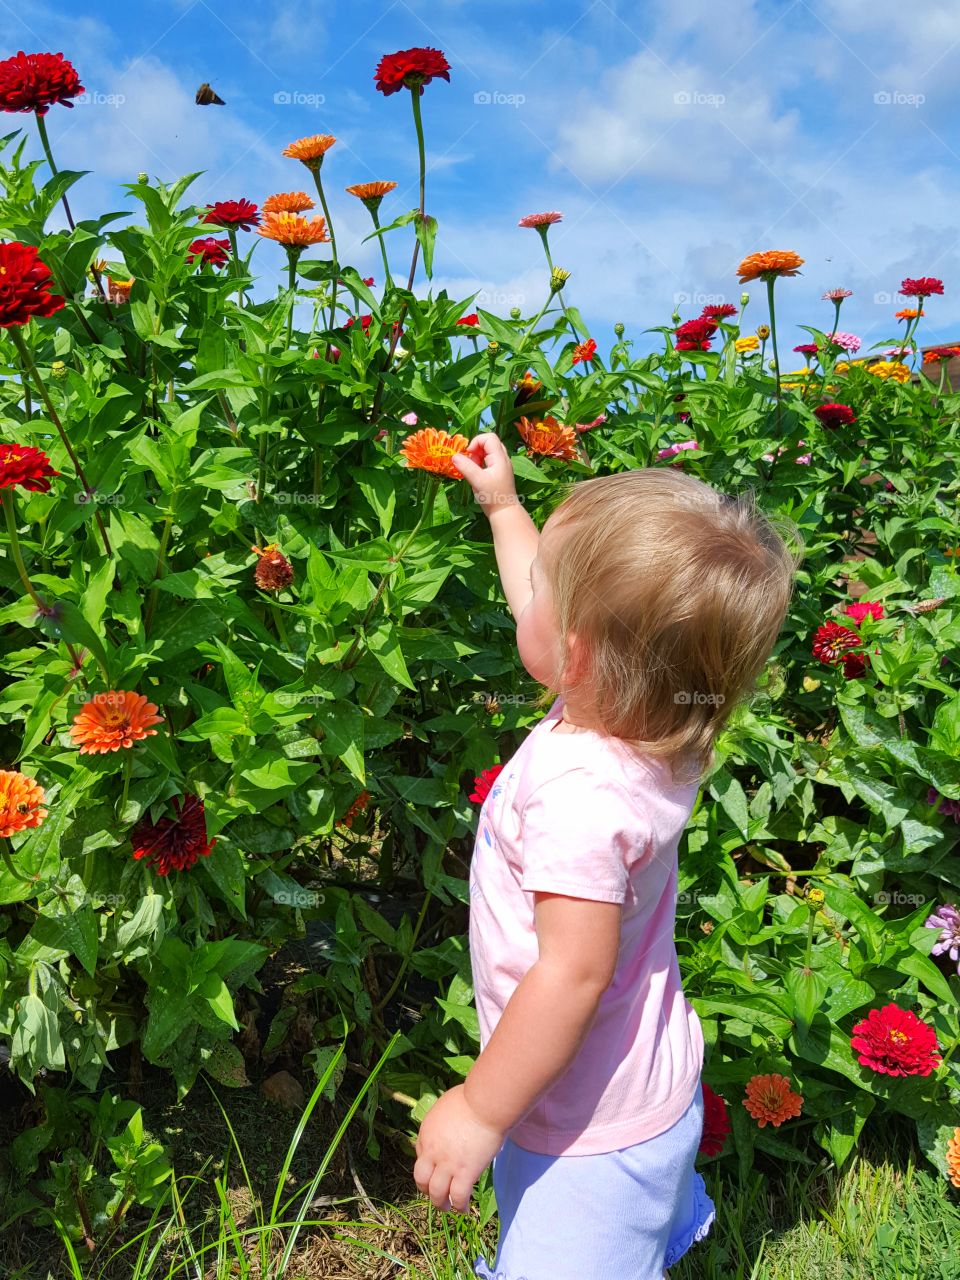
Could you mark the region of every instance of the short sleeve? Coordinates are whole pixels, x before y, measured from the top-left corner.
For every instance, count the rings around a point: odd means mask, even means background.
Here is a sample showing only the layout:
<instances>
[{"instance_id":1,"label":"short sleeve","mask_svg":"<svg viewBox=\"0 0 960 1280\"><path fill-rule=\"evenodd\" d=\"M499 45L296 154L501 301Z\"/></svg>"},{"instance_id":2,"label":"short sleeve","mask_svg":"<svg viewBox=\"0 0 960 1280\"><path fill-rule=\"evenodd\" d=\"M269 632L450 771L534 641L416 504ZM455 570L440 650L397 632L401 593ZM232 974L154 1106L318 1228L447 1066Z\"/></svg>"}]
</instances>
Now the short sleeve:
<instances>
[{"instance_id":1,"label":"short sleeve","mask_svg":"<svg viewBox=\"0 0 960 1280\"><path fill-rule=\"evenodd\" d=\"M619 784L587 769L577 768L541 784L531 793L521 811L520 830L522 865L521 888L525 891L553 892L598 901L625 903L630 869L646 855L649 843L641 805Z\"/></svg>"}]
</instances>

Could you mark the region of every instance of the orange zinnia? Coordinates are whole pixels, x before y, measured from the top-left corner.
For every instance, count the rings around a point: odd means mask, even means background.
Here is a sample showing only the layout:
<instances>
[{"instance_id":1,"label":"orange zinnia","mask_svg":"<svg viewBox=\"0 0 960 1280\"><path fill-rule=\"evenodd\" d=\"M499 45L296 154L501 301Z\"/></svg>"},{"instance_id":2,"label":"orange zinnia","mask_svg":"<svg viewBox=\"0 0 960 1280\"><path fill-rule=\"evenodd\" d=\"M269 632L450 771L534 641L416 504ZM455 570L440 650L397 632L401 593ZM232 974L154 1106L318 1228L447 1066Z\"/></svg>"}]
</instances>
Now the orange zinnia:
<instances>
[{"instance_id":1,"label":"orange zinnia","mask_svg":"<svg viewBox=\"0 0 960 1280\"><path fill-rule=\"evenodd\" d=\"M899 319L912 320L917 318L919 314L919 310L912 308L904 308L895 313L895 318Z\"/></svg>"},{"instance_id":2,"label":"orange zinnia","mask_svg":"<svg viewBox=\"0 0 960 1280\"><path fill-rule=\"evenodd\" d=\"M950 1182L956 1187L960 1187L960 1127L956 1127L947 1145L946 1160Z\"/></svg>"},{"instance_id":3,"label":"orange zinnia","mask_svg":"<svg viewBox=\"0 0 960 1280\"><path fill-rule=\"evenodd\" d=\"M317 216L309 220L294 213L280 212L266 214L257 228L257 233L288 247L302 247L314 244L328 242L330 238L327 232L326 219L322 216Z\"/></svg>"},{"instance_id":4,"label":"orange zinnia","mask_svg":"<svg viewBox=\"0 0 960 1280\"><path fill-rule=\"evenodd\" d=\"M794 276L798 274L798 269L805 261L793 251L767 251L746 256L737 269L741 284L757 279L765 279L777 276Z\"/></svg>"},{"instance_id":5,"label":"orange zinnia","mask_svg":"<svg viewBox=\"0 0 960 1280\"><path fill-rule=\"evenodd\" d=\"M452 479L462 479L461 473L453 466L451 459L454 454L466 452L469 442L467 438L459 434L450 435L444 430L427 427L416 432L406 438L400 448L408 467L420 469Z\"/></svg>"},{"instance_id":6,"label":"orange zinnia","mask_svg":"<svg viewBox=\"0 0 960 1280\"><path fill-rule=\"evenodd\" d=\"M261 206L261 210L263 214L285 212L297 214L315 207L315 203L307 193L301 191L293 192L275 194L266 198Z\"/></svg>"},{"instance_id":7,"label":"orange zinnia","mask_svg":"<svg viewBox=\"0 0 960 1280\"><path fill-rule=\"evenodd\" d=\"M310 170L319 170L326 152L337 141L333 135L312 135L297 140L286 147L282 153L286 157L301 160Z\"/></svg>"},{"instance_id":8,"label":"orange zinnia","mask_svg":"<svg viewBox=\"0 0 960 1280\"><path fill-rule=\"evenodd\" d=\"M800 1114L803 1100L801 1096L791 1091L789 1079L780 1074L755 1075L746 1085L746 1097L742 1103L757 1122L762 1129L769 1122L776 1128L786 1120Z\"/></svg>"},{"instance_id":9,"label":"orange zinnia","mask_svg":"<svg viewBox=\"0 0 960 1280\"><path fill-rule=\"evenodd\" d=\"M392 181L372 181L364 183L356 184L345 188L346 192L355 196L366 203L376 201L377 205L383 197L397 187L397 183Z\"/></svg>"},{"instance_id":10,"label":"orange zinnia","mask_svg":"<svg viewBox=\"0 0 960 1280\"><path fill-rule=\"evenodd\" d=\"M134 277L127 280L118 280L108 276L108 290L109 300L114 303L122 303L128 301L134 280Z\"/></svg>"},{"instance_id":11,"label":"orange zinnia","mask_svg":"<svg viewBox=\"0 0 960 1280\"><path fill-rule=\"evenodd\" d=\"M0 771L0 837L6 838L25 829L37 827L47 816L47 810L41 807L45 799L43 789L30 778L17 771Z\"/></svg>"},{"instance_id":12,"label":"orange zinnia","mask_svg":"<svg viewBox=\"0 0 960 1280\"><path fill-rule=\"evenodd\" d=\"M577 458L576 435L574 428L562 425L552 415L545 418L531 420L522 416L517 423L519 432L529 450L534 453L546 456L553 456L569 460Z\"/></svg>"},{"instance_id":13,"label":"orange zinnia","mask_svg":"<svg viewBox=\"0 0 960 1280\"><path fill-rule=\"evenodd\" d=\"M131 747L134 742L156 734L156 730L148 726L162 722L162 717L156 714L158 708L142 695L131 692L112 690L98 693L82 707L74 719L70 733L81 754L107 753Z\"/></svg>"}]
</instances>

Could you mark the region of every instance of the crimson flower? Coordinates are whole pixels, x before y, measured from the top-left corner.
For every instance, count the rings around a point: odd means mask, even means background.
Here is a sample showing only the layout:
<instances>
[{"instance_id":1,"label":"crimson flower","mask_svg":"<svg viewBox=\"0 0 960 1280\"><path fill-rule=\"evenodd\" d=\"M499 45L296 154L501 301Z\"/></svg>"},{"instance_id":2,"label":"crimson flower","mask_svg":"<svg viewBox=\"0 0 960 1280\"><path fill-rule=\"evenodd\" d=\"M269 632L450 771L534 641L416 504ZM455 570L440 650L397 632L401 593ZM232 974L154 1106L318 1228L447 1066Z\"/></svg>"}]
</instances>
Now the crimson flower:
<instances>
[{"instance_id":1,"label":"crimson flower","mask_svg":"<svg viewBox=\"0 0 960 1280\"><path fill-rule=\"evenodd\" d=\"M727 318L736 314L738 309L734 304L712 304L704 306L700 318L709 318L719 320Z\"/></svg>"},{"instance_id":2,"label":"crimson flower","mask_svg":"<svg viewBox=\"0 0 960 1280\"><path fill-rule=\"evenodd\" d=\"M839 661L845 651L858 648L863 644L859 634L833 621L828 621L819 627L814 638L812 652L821 662L827 664Z\"/></svg>"},{"instance_id":3,"label":"crimson flower","mask_svg":"<svg viewBox=\"0 0 960 1280\"><path fill-rule=\"evenodd\" d=\"M487 797L495 780L503 769L504 765L497 765L486 769L474 779L475 787L474 791L470 794L469 799L476 803L483 803Z\"/></svg>"},{"instance_id":4,"label":"crimson flower","mask_svg":"<svg viewBox=\"0 0 960 1280\"><path fill-rule=\"evenodd\" d=\"M597 342L591 338L585 342L578 344L574 347L571 363L573 366L582 361L587 363L593 360L597 349Z\"/></svg>"},{"instance_id":5,"label":"crimson flower","mask_svg":"<svg viewBox=\"0 0 960 1280\"><path fill-rule=\"evenodd\" d=\"M372 321L372 314L368 314L360 317L361 328L365 336L369 333L369 329ZM350 317L346 323L346 327L350 327L355 323L356 317Z\"/></svg>"},{"instance_id":6,"label":"crimson flower","mask_svg":"<svg viewBox=\"0 0 960 1280\"><path fill-rule=\"evenodd\" d=\"M942 295L944 290L942 281L936 278L928 277L915 278L907 278L902 281L900 292L903 296L923 298L934 294Z\"/></svg>"},{"instance_id":7,"label":"crimson flower","mask_svg":"<svg viewBox=\"0 0 960 1280\"><path fill-rule=\"evenodd\" d=\"M74 105L69 99L84 92L75 68L61 53L45 53L29 54L19 51L16 55L0 62L0 110L8 112L35 112L39 116L45 116L50 105L59 103L71 109Z\"/></svg>"},{"instance_id":8,"label":"crimson flower","mask_svg":"<svg viewBox=\"0 0 960 1280\"><path fill-rule=\"evenodd\" d=\"M139 823L132 832L133 858L153 867L158 875L165 876L172 870L182 871L190 868L197 860L198 856L208 857L217 840L207 840L203 801L195 795L189 794L173 799L175 818L165 817L155 824L145 820Z\"/></svg>"},{"instance_id":9,"label":"crimson flower","mask_svg":"<svg viewBox=\"0 0 960 1280\"><path fill-rule=\"evenodd\" d=\"M478 327L480 323L478 314L474 313L470 313L456 321L456 325L461 325L473 327Z\"/></svg>"},{"instance_id":10,"label":"crimson flower","mask_svg":"<svg viewBox=\"0 0 960 1280\"><path fill-rule=\"evenodd\" d=\"M704 1119L702 1135L698 1153L708 1156L719 1155L724 1147L726 1139L731 1130L731 1125L728 1117L726 1103L706 1082L702 1082L704 1109Z\"/></svg>"},{"instance_id":11,"label":"crimson flower","mask_svg":"<svg viewBox=\"0 0 960 1280\"><path fill-rule=\"evenodd\" d=\"M794 352L802 354L805 356L814 356L818 354L818 348L816 343L805 343L797 345L793 348Z\"/></svg>"},{"instance_id":12,"label":"crimson flower","mask_svg":"<svg viewBox=\"0 0 960 1280\"><path fill-rule=\"evenodd\" d=\"M872 602L860 601L846 605L844 611L854 622L858 627L863 620L868 615L879 621L884 618L884 608L881 602Z\"/></svg>"},{"instance_id":13,"label":"crimson flower","mask_svg":"<svg viewBox=\"0 0 960 1280\"><path fill-rule=\"evenodd\" d=\"M260 215L257 204L244 199L238 200L218 201L207 208L200 221L226 227L248 230L259 223Z\"/></svg>"},{"instance_id":14,"label":"crimson flower","mask_svg":"<svg viewBox=\"0 0 960 1280\"><path fill-rule=\"evenodd\" d=\"M49 269L39 258L35 246L13 241L0 245L0 328L27 324L33 316L48 317L65 306L65 298L49 292L52 277Z\"/></svg>"},{"instance_id":15,"label":"crimson flower","mask_svg":"<svg viewBox=\"0 0 960 1280\"><path fill-rule=\"evenodd\" d=\"M228 251L230 247L230 242L228 238L219 239L212 237L203 237L194 240L187 249L187 261L192 263L198 256L201 260L201 266L208 264L217 267L225 265L228 260Z\"/></svg>"},{"instance_id":16,"label":"crimson flower","mask_svg":"<svg viewBox=\"0 0 960 1280\"><path fill-rule=\"evenodd\" d=\"M375 71L376 88L387 96L399 91L404 87L419 91L422 96L424 86L435 77L442 78L449 83L450 65L442 52L430 47L418 47L383 56Z\"/></svg>"},{"instance_id":17,"label":"crimson flower","mask_svg":"<svg viewBox=\"0 0 960 1280\"><path fill-rule=\"evenodd\" d=\"M834 428L844 425L850 425L856 421L856 414L850 406L831 402L819 406L814 409L814 414L825 427Z\"/></svg>"},{"instance_id":18,"label":"crimson flower","mask_svg":"<svg viewBox=\"0 0 960 1280\"><path fill-rule=\"evenodd\" d=\"M60 475L52 467L47 454L32 446L17 445L4 442L0 444L0 489L22 486L26 490L36 492L48 492L50 488L50 477Z\"/></svg>"},{"instance_id":19,"label":"crimson flower","mask_svg":"<svg viewBox=\"0 0 960 1280\"><path fill-rule=\"evenodd\" d=\"M684 322L675 331L677 340L675 344L676 351L703 350L710 350L710 341L718 327L717 321L705 317L701 317Z\"/></svg>"},{"instance_id":20,"label":"crimson flower","mask_svg":"<svg viewBox=\"0 0 960 1280\"><path fill-rule=\"evenodd\" d=\"M892 1076L928 1075L940 1061L935 1030L919 1019L916 1014L891 1003L880 1009L871 1009L866 1018L854 1025L850 1043L861 1066L869 1067L875 1072Z\"/></svg>"},{"instance_id":21,"label":"crimson flower","mask_svg":"<svg viewBox=\"0 0 960 1280\"><path fill-rule=\"evenodd\" d=\"M852 679L864 677L871 658L865 652L859 650L852 652L844 653L840 659L845 679Z\"/></svg>"}]
</instances>

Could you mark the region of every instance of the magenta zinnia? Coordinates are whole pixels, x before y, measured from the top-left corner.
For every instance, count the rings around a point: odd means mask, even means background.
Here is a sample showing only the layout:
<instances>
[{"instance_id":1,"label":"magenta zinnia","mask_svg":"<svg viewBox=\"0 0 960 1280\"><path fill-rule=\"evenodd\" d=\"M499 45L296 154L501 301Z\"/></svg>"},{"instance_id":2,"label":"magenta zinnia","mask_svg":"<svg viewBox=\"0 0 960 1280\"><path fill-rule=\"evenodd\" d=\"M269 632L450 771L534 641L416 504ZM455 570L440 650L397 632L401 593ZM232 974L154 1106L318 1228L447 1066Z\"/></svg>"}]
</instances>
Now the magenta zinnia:
<instances>
[{"instance_id":1,"label":"magenta zinnia","mask_svg":"<svg viewBox=\"0 0 960 1280\"><path fill-rule=\"evenodd\" d=\"M696 319L688 320L675 329L676 338L675 347L676 351L705 350L710 350L710 342L718 327L718 322L709 318L701 317Z\"/></svg>"},{"instance_id":2,"label":"magenta zinnia","mask_svg":"<svg viewBox=\"0 0 960 1280\"><path fill-rule=\"evenodd\" d=\"M824 664L837 662L846 651L859 648L862 644L862 639L859 634L835 622L829 621L819 627L814 638L812 652Z\"/></svg>"},{"instance_id":3,"label":"magenta zinnia","mask_svg":"<svg viewBox=\"0 0 960 1280\"><path fill-rule=\"evenodd\" d=\"M217 840L207 840L203 801L195 795L189 794L173 800L175 818L165 817L155 824L144 820L136 826L132 834L133 858L153 867L158 875L165 876L172 870L180 871L188 869L202 856L208 857Z\"/></svg>"}]
</instances>

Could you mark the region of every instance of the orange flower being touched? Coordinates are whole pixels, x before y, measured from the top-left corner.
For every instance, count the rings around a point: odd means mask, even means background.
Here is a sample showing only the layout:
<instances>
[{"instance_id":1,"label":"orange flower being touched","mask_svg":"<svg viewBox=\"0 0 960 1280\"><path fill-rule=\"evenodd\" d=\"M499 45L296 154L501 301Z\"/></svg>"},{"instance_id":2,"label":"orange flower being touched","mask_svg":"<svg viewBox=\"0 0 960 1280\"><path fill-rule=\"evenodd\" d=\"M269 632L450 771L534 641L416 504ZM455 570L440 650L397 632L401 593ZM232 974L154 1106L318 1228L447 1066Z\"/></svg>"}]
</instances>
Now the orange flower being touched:
<instances>
[{"instance_id":1,"label":"orange flower being touched","mask_svg":"<svg viewBox=\"0 0 960 1280\"><path fill-rule=\"evenodd\" d=\"M358 198L368 205L378 206L385 195L397 188L397 183L393 181L371 181L365 183L355 184L344 189L346 192Z\"/></svg>"},{"instance_id":2,"label":"orange flower being touched","mask_svg":"<svg viewBox=\"0 0 960 1280\"><path fill-rule=\"evenodd\" d=\"M553 456L568 460L577 458L576 435L574 428L562 425L552 415L542 419L529 419L521 416L517 424L519 432L529 450L534 453L546 456Z\"/></svg>"},{"instance_id":3,"label":"orange flower being touched","mask_svg":"<svg viewBox=\"0 0 960 1280\"><path fill-rule=\"evenodd\" d=\"M327 232L326 219L320 215L309 220L294 213L283 212L265 214L257 230L258 234L275 241L287 247L303 247L314 244L328 242L330 238Z\"/></svg>"},{"instance_id":4,"label":"orange flower being touched","mask_svg":"<svg viewBox=\"0 0 960 1280\"><path fill-rule=\"evenodd\" d=\"M0 837L6 838L28 828L36 828L47 816L47 810L41 807L45 799L43 789L30 778L17 771L0 771Z\"/></svg>"},{"instance_id":5,"label":"orange flower being touched","mask_svg":"<svg viewBox=\"0 0 960 1280\"><path fill-rule=\"evenodd\" d=\"M143 696L132 692L112 690L98 693L82 707L74 719L71 731L72 738L82 754L100 754L132 747L134 742L156 734L156 730L149 726L162 722L162 717L156 714L158 708Z\"/></svg>"},{"instance_id":6,"label":"orange flower being touched","mask_svg":"<svg viewBox=\"0 0 960 1280\"><path fill-rule=\"evenodd\" d=\"M466 452L469 442L467 438L459 434L450 435L444 430L426 427L407 437L400 448L408 467L423 470L452 479L462 479L461 474L451 462L452 455Z\"/></svg>"},{"instance_id":7,"label":"orange flower being touched","mask_svg":"<svg viewBox=\"0 0 960 1280\"><path fill-rule=\"evenodd\" d=\"M312 170L319 170L326 152L335 144L336 138L331 135L312 135L300 139L288 145L283 152L284 157L298 159Z\"/></svg>"},{"instance_id":8,"label":"orange flower being touched","mask_svg":"<svg viewBox=\"0 0 960 1280\"><path fill-rule=\"evenodd\" d=\"M307 193L300 191L270 195L265 199L260 209L264 214L285 212L297 214L313 208L316 204Z\"/></svg>"},{"instance_id":9,"label":"orange flower being touched","mask_svg":"<svg viewBox=\"0 0 960 1280\"><path fill-rule=\"evenodd\" d=\"M767 251L750 255L743 259L737 270L742 284L757 279L766 279L778 276L796 276L804 260L792 251Z\"/></svg>"},{"instance_id":10,"label":"orange flower being touched","mask_svg":"<svg viewBox=\"0 0 960 1280\"><path fill-rule=\"evenodd\" d=\"M802 1107L802 1096L791 1091L789 1079L781 1074L755 1075L746 1086L746 1097L742 1103L757 1122L762 1129L769 1122L776 1128L786 1120L799 1115Z\"/></svg>"}]
</instances>

